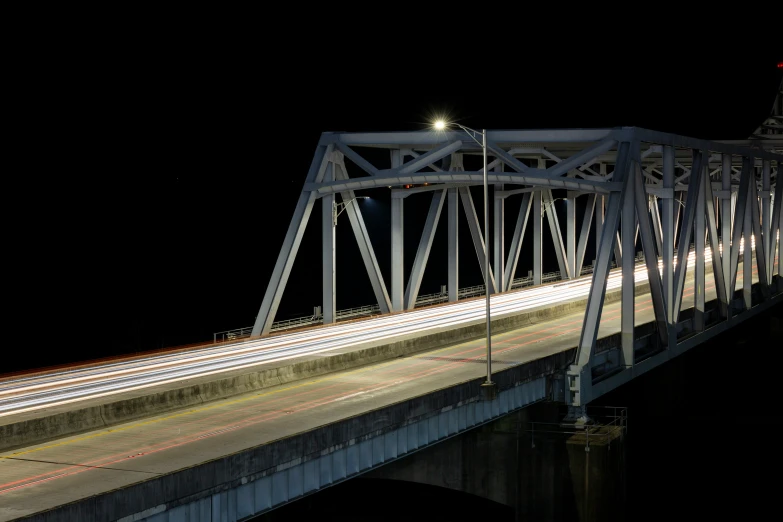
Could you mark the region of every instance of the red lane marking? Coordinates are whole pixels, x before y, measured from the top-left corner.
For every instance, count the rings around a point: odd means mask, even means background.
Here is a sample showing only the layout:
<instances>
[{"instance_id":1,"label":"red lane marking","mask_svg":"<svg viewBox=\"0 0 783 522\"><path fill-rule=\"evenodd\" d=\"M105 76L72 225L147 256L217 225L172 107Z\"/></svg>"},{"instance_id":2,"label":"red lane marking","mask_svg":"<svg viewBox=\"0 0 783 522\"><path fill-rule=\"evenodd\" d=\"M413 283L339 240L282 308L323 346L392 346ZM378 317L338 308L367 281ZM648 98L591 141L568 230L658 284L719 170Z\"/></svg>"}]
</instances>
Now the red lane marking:
<instances>
[{"instance_id":1,"label":"red lane marking","mask_svg":"<svg viewBox=\"0 0 783 522\"><path fill-rule=\"evenodd\" d=\"M211 438L220 434L256 424L261 421L279 418L290 413L305 411L324 404L341 400L345 397L370 390L377 390L426 376L444 372L459 364L464 360L477 359L483 355L477 355L466 359L441 365L439 367L411 374L402 380L396 379L352 390L348 393L339 393L319 400L309 401L284 412L274 411L240 421L232 426L227 426L192 435L184 440L164 446L159 446L165 442L152 446L141 455L156 453L206 438ZM0 489L14 484L21 484L14 487L0 490L0 494L10 491L87 471L94 468L85 468L81 466L73 466L34 476L0 485ZM547 336L511 346L497 351L496 353L502 353L580 329L580 327L560 331ZM102 461L102 466L129 460L136 456L128 456L108 462L104 460L129 451L125 451L114 455L97 459L91 462ZM635 310L641 311L651 308L651 306L640 307L640 305L651 302L650 298L635 304ZM537 331L539 333L572 324L582 322L578 320ZM452 354L457 355L474 352L486 347L481 346ZM499 341L504 343L531 335L530 333ZM322 393L324 389L333 388L336 384L326 388L295 394L302 395L317 392ZM606 318L621 313L621 309L604 314ZM43 477L52 473L59 474L40 480L33 480L39 477ZM73 468L79 468L71 473L59 473ZM416 361L413 366L420 366L425 361ZM691 295L692 291L684 291L683 296ZM705 290L714 286L705 284ZM290 399L291 395L276 401ZM216 417L236 412L218 414ZM193 422L204 422L204 418Z\"/></svg>"},{"instance_id":2,"label":"red lane marking","mask_svg":"<svg viewBox=\"0 0 783 522\"><path fill-rule=\"evenodd\" d=\"M256 424L262 421L279 418L290 413L305 411L321 405L336 401L353 394L376 390L395 384L399 384L423 377L447 371L461 363L461 361L456 361L411 374L402 379L393 379L383 382L351 390L347 393L343 392L317 400L306 402L289 410L268 412L259 416L253 417L218 428L211 427L206 431L194 434L176 443L172 443L175 439L145 447L142 456L155 453L207 438L211 438L219 434ZM86 468L82 465L67 467L0 485L0 494L10 491L91 470L96 468ZM137 457L137 455L108 460L119 455L126 455L138 450L126 451L88 461L88 465L97 465L104 466L126 461ZM497 352L500 353L576 330L576 328L563 331L516 345ZM473 352L482 348L480 347L459 352L455 355ZM425 360L414 361L414 366L419 366L428 361ZM563 324L537 332L547 331L564 326ZM621 311L616 310L605 315L615 315ZM38 479L53 473L57 474L48 478ZM577 320L565 324L572 324L582 322ZM322 393L324 388L312 392ZM193 422L202 422L207 419L201 419ZM236 411L224 413L220 415L230 414ZM469 359L478 359L480 355ZM19 486L7 488L15 484ZM304 395L304 392L296 395Z\"/></svg>"},{"instance_id":3,"label":"red lane marking","mask_svg":"<svg viewBox=\"0 0 783 522\"><path fill-rule=\"evenodd\" d=\"M17 481L0 484L0 488L13 484L71 469L81 468L84 466L96 466L105 465L105 460L113 458L119 455L126 455L129 453L146 453L146 451L139 451L139 449L144 450L155 447L155 444L131 450L127 450L110 455L106 455L90 460L78 465L69 466L56 470L25 478ZM313 389L296 393L288 396L275 398L270 400L271 404L295 397L307 395L311 395L315 393L321 393L325 390L339 386L339 382L325 387L314 390ZM242 409L223 413L213 416L203 418L180 424L182 426L187 426L209 420L221 416L234 413ZM210 429L201 433L201 434L219 430L222 428L208 428ZM4 490L0 490L0 495L3 491ZM266 407L269 403L264 404ZM89 450L93 448L85 448Z\"/></svg>"}]
</instances>

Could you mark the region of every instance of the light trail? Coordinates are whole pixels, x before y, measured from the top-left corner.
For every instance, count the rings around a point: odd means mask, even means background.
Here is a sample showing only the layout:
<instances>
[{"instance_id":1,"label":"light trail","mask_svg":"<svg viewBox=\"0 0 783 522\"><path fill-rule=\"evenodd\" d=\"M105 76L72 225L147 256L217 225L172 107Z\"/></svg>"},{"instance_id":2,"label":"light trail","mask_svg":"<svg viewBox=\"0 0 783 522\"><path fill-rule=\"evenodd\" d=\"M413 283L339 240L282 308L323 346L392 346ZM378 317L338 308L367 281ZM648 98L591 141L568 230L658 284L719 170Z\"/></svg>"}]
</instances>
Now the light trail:
<instances>
[{"instance_id":1,"label":"light trail","mask_svg":"<svg viewBox=\"0 0 783 522\"><path fill-rule=\"evenodd\" d=\"M21 478L0 484L0 495L80 474L141 457L148 456L221 435L236 430L275 420L293 413L302 413L317 407L340 402L347 399L433 375L443 373L460 366L463 361L478 360L485 356L485 346L481 344L465 348L450 355L452 360L436 367L427 366L426 359L415 360L402 372L385 367L380 372L378 381L356 388L336 390L337 383L312 390L296 392L287 399L297 398L296 404L285 404L286 397L270 398L266 403L272 410L260 412L249 405L210 415L201 419L181 422L176 436L119 451L113 450L102 455L94 455L77 465L67 465L62 468ZM505 346L494 352L498 355L555 337L561 336L580 330L581 320L571 321L525 332L504 339L496 344ZM635 303L634 307L637 313L651 309L650 298ZM607 320L617 319L622 311L616 308L606 313ZM684 291L684 296L692 295L692 289ZM204 420L209 420L208 427L204 427ZM180 436L180 428L187 433ZM13 454L1 458L15 458ZM31 451L45 450L46 446ZM21 454L27 454L30 450L23 450ZM708 282L707 289L713 288Z\"/></svg>"},{"instance_id":2,"label":"light trail","mask_svg":"<svg viewBox=\"0 0 783 522\"><path fill-rule=\"evenodd\" d=\"M47 374L13 379L0 383L0 416L4 416L147 388L300 357L322 354L341 349L383 344L392 341L485 322L485 303L481 300L471 300L341 324L215 347L207 347L174 354L163 354L130 361L110 363L88 368L55 371ZM592 275L581 278L544 286L513 291L491 297L493 320L588 296L592 283ZM620 288L622 280L621 269L614 269L607 278L607 292ZM635 283L640 284L647 280L647 267L642 263L635 268ZM688 257L688 267L692 266L696 255L692 251ZM705 262L711 261L711 253L708 246L705 250Z\"/></svg>"}]
</instances>

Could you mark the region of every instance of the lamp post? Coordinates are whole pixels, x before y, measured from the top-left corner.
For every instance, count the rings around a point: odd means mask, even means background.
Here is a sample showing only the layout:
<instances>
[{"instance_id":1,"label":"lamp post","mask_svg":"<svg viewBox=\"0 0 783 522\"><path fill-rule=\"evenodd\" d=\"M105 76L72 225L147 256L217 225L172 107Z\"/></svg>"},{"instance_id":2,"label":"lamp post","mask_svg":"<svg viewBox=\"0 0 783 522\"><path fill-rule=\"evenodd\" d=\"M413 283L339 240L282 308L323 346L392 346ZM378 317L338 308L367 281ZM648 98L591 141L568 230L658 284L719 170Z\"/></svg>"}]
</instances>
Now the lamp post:
<instances>
[{"instance_id":1,"label":"lamp post","mask_svg":"<svg viewBox=\"0 0 783 522\"><path fill-rule=\"evenodd\" d=\"M355 197L351 199L346 202L333 202L332 210L333 224L335 227L337 224L337 219L340 214L345 211L346 207L351 203L359 199L371 199L366 196L361 196L359 197Z\"/></svg>"},{"instance_id":2,"label":"lamp post","mask_svg":"<svg viewBox=\"0 0 783 522\"><path fill-rule=\"evenodd\" d=\"M457 123L454 123L478 144L482 148L483 158L483 184L484 206L484 259L485 261L484 270L486 305L486 344L487 350L486 363L486 381L481 385L486 398L494 398L496 390L491 375L491 336L490 289L489 285L490 279L490 265L488 245L489 237L488 198L487 138L486 129L484 129L480 132ZM441 131L445 130L448 125L445 121L439 120L433 123L435 129ZM476 137L481 136L481 141Z\"/></svg>"}]
</instances>

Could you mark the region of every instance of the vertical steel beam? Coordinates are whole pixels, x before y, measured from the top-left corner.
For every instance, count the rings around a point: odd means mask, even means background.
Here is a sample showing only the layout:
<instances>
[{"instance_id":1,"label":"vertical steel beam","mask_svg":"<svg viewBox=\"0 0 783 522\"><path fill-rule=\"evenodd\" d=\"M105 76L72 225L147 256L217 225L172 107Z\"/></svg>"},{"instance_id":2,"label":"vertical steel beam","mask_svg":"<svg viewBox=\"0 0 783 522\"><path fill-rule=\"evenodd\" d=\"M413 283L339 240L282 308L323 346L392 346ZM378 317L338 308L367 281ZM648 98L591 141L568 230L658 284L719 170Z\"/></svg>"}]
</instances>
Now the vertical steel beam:
<instances>
[{"instance_id":1,"label":"vertical steel beam","mask_svg":"<svg viewBox=\"0 0 783 522\"><path fill-rule=\"evenodd\" d=\"M727 302L731 302L734 292L734 288L731 284L731 242L732 220L731 176L732 172L732 156L729 154L722 154L721 181L722 185L721 202L721 236L723 269L722 276L724 280L724 287L727 294Z\"/></svg>"},{"instance_id":2,"label":"vertical steel beam","mask_svg":"<svg viewBox=\"0 0 783 522\"><path fill-rule=\"evenodd\" d=\"M543 234L542 234L544 207L543 194L541 190L538 190L533 193L533 230L534 234L533 241L533 284L538 285L542 284L543 276ZM538 169L546 169L546 160L543 158L538 158Z\"/></svg>"},{"instance_id":3,"label":"vertical steel beam","mask_svg":"<svg viewBox=\"0 0 783 522\"><path fill-rule=\"evenodd\" d=\"M484 238L479 223L472 197L468 187L460 187L459 190L463 206L467 219L468 225L479 262L481 268L482 274L489 273L489 282L487 283L490 293L495 293L495 288L494 277L491 268L486 266L486 262L484 250Z\"/></svg>"},{"instance_id":4,"label":"vertical steel beam","mask_svg":"<svg viewBox=\"0 0 783 522\"><path fill-rule=\"evenodd\" d=\"M603 225L605 213L605 199L603 195L596 195L594 215L595 245L595 254L594 262L597 258L601 243L601 234L603 229ZM601 163L599 167L599 173L603 176L607 175L605 163Z\"/></svg>"},{"instance_id":5,"label":"vertical steel beam","mask_svg":"<svg viewBox=\"0 0 783 522\"><path fill-rule=\"evenodd\" d=\"M695 190L689 190L687 196L686 204L684 212L678 246L677 264L675 269L674 306L673 314L675 323L678 321L687 270L687 262L689 251L689 247L699 192L698 188L700 184L702 176L702 170L703 151L699 150L693 150L693 160L689 184Z\"/></svg>"},{"instance_id":6,"label":"vertical steel beam","mask_svg":"<svg viewBox=\"0 0 783 522\"><path fill-rule=\"evenodd\" d=\"M458 189L452 188L447 190L448 196L448 207L447 211L448 217L448 294L450 303L458 300L458 289L459 263L458 248L459 238L458 234L459 212L459 200Z\"/></svg>"},{"instance_id":7,"label":"vertical steel beam","mask_svg":"<svg viewBox=\"0 0 783 522\"><path fill-rule=\"evenodd\" d=\"M723 319L728 318L728 299L726 289L724 276L725 272L723 267L726 263L726 258L721 255L718 250L719 240L717 229L716 208L713 195L712 184L709 179L705 185L705 193L706 215L708 223L709 237L711 252L713 277L714 277L716 293L718 298L719 306L719 311Z\"/></svg>"},{"instance_id":8,"label":"vertical steel beam","mask_svg":"<svg viewBox=\"0 0 783 522\"><path fill-rule=\"evenodd\" d=\"M504 206L505 198L495 196L493 210L494 218L494 249L493 253L494 257L494 274L497 274L496 278L498 287L497 292L503 292L509 289L505 285L504 271L505 257L504 230ZM495 184L494 189L495 193L503 190L504 184ZM502 171L502 164L496 167L494 171Z\"/></svg>"},{"instance_id":9,"label":"vertical steel beam","mask_svg":"<svg viewBox=\"0 0 783 522\"><path fill-rule=\"evenodd\" d=\"M548 189L543 191L544 208L547 218L559 268L561 273L561 279L566 280L570 278L570 272L567 263L567 258L557 215L551 190Z\"/></svg>"},{"instance_id":10,"label":"vertical steel beam","mask_svg":"<svg viewBox=\"0 0 783 522\"><path fill-rule=\"evenodd\" d=\"M706 192L705 185L710 182L707 165L707 157L710 152L704 151L705 156L702 163L702 170L699 184L692 187L698 190L698 197L696 203L696 212L694 220L695 266L694 289L694 304L693 325L694 331L700 332L704 330L705 294L705 202Z\"/></svg>"},{"instance_id":11,"label":"vertical steel beam","mask_svg":"<svg viewBox=\"0 0 783 522\"><path fill-rule=\"evenodd\" d=\"M731 212L732 234L732 240L733 238L733 231L734 223L736 219L737 204L738 198L738 191L733 190L731 194ZM742 216L739 217L742 219Z\"/></svg>"},{"instance_id":12,"label":"vertical steel beam","mask_svg":"<svg viewBox=\"0 0 783 522\"><path fill-rule=\"evenodd\" d=\"M783 165L779 160L777 164L776 185L775 194L773 202L773 221L775 224L775 229L773 232L772 237L777 239L778 244L777 273L779 277L779 282L778 287L779 291L783 291ZM783 97L781 97L781 104L783 104ZM774 252L772 256L774 259Z\"/></svg>"},{"instance_id":13,"label":"vertical steel beam","mask_svg":"<svg viewBox=\"0 0 783 522\"><path fill-rule=\"evenodd\" d=\"M652 225L658 252L662 252L662 233L661 216L658 207L658 198L652 194L649 197L648 205L652 221Z\"/></svg>"},{"instance_id":14,"label":"vertical steel beam","mask_svg":"<svg viewBox=\"0 0 783 522\"><path fill-rule=\"evenodd\" d=\"M751 200L752 194L751 186L755 184L755 175L751 174L748 186L745 209L744 208L743 229L744 250L743 257L743 302L746 310L750 309L752 305L752 231L751 217L752 209L752 204ZM751 173L755 168L751 167Z\"/></svg>"},{"instance_id":15,"label":"vertical steel beam","mask_svg":"<svg viewBox=\"0 0 783 522\"><path fill-rule=\"evenodd\" d=\"M596 200L596 194L589 194L582 223L581 232L579 237L579 241L577 246L575 272L575 278L580 276L583 265L585 252L594 212Z\"/></svg>"},{"instance_id":16,"label":"vertical steel beam","mask_svg":"<svg viewBox=\"0 0 783 522\"><path fill-rule=\"evenodd\" d=\"M387 288L380 270L359 205L355 203L346 205L345 210L348 216L355 237L377 301L381 312L386 313L391 312L391 304ZM340 152L340 160L335 163L335 176L337 180L349 180ZM339 192L342 200L346 202L357 199L353 190Z\"/></svg>"},{"instance_id":17,"label":"vertical steel beam","mask_svg":"<svg viewBox=\"0 0 783 522\"><path fill-rule=\"evenodd\" d=\"M392 198L391 203L391 303L392 311L401 311L404 307L404 198ZM404 161L403 151L397 149L391 151L391 168L398 168Z\"/></svg>"},{"instance_id":18,"label":"vertical steel beam","mask_svg":"<svg viewBox=\"0 0 783 522\"><path fill-rule=\"evenodd\" d=\"M662 264L663 272L662 276L664 299L666 307L666 316L668 324L674 324L674 257L675 231L676 223L674 219L674 207L676 203L674 197L674 185L675 181L674 172L675 165L674 150L672 146L663 146L663 187L671 190L671 195L667 192L662 204L663 209L662 222Z\"/></svg>"},{"instance_id":19,"label":"vertical steel beam","mask_svg":"<svg viewBox=\"0 0 783 522\"><path fill-rule=\"evenodd\" d=\"M783 278L783 268L781 267L783 259L783 237L777 242L777 249L775 244L778 234L783 234L783 212L780 211L783 206L783 175L780 162L778 162L777 176L776 181L774 197L772 203L773 207L770 233L771 239L771 243L769 257L769 264L774 268L776 251L778 256L777 272L773 270L773 274L776 273Z\"/></svg>"},{"instance_id":20,"label":"vertical steel beam","mask_svg":"<svg viewBox=\"0 0 783 522\"><path fill-rule=\"evenodd\" d=\"M621 342L624 364L626 368L634 365L634 332L635 310L635 261L633 253L635 249L634 239L635 241L636 215L634 182L636 177L634 173L629 173L625 186L625 193L622 201L621 220L621 240L623 244L621 296Z\"/></svg>"},{"instance_id":21,"label":"vertical steel beam","mask_svg":"<svg viewBox=\"0 0 783 522\"><path fill-rule=\"evenodd\" d=\"M446 198L446 190L434 192L414 262L409 279L405 294L405 308L409 310L414 309L423 275L425 270L443 205Z\"/></svg>"},{"instance_id":22,"label":"vertical steel beam","mask_svg":"<svg viewBox=\"0 0 783 522\"><path fill-rule=\"evenodd\" d=\"M569 278L574 279L578 276L576 265L576 225L575 221L576 209L576 197L574 193L569 193L566 202L566 215L567 219L566 226L566 256Z\"/></svg>"},{"instance_id":23,"label":"vertical steel beam","mask_svg":"<svg viewBox=\"0 0 783 522\"><path fill-rule=\"evenodd\" d=\"M575 362L585 378L592 378L588 368L596 342L602 311L613 248L620 215L620 209L626 193L626 183L622 183L622 191L610 193L600 244L597 250L597 257L592 276L591 290L589 294ZM613 182L625 182L628 178L630 143L623 142L619 144L615 174Z\"/></svg>"},{"instance_id":24,"label":"vertical steel beam","mask_svg":"<svg viewBox=\"0 0 783 522\"><path fill-rule=\"evenodd\" d=\"M392 311L401 311L404 307L404 213L404 198L391 198L391 205L391 301Z\"/></svg>"},{"instance_id":25,"label":"vertical steel beam","mask_svg":"<svg viewBox=\"0 0 783 522\"><path fill-rule=\"evenodd\" d=\"M778 252L778 258L777 262L778 266L778 276L780 277L779 288L783 289L783 211L781 211L781 207L783 207L783 195L781 189L783 186L783 182L780 163L778 163L778 173L776 183L776 197L775 201L778 219L777 220Z\"/></svg>"},{"instance_id":26,"label":"vertical steel beam","mask_svg":"<svg viewBox=\"0 0 783 522\"><path fill-rule=\"evenodd\" d=\"M760 194L761 200L761 232L763 239L764 252L768 254L773 246L770 235L771 227L771 209L770 205L771 193L771 185L770 181L771 173L771 167L770 160L763 160L762 165L762 193ZM767 269L766 275L767 281L771 281L772 271L772 264L765 258Z\"/></svg>"},{"instance_id":27,"label":"vertical steel beam","mask_svg":"<svg viewBox=\"0 0 783 522\"><path fill-rule=\"evenodd\" d=\"M269 332L273 322L305 229L316 198L316 192L303 191L300 195L280 251L251 333L252 336L258 336ZM333 149L333 145L318 145L305 183L321 182L325 171L327 161Z\"/></svg>"},{"instance_id":28,"label":"vertical steel beam","mask_svg":"<svg viewBox=\"0 0 783 522\"><path fill-rule=\"evenodd\" d=\"M614 251L615 263L618 268L622 267L622 242L620 236L620 231L618 230L614 233L616 233L616 240L614 243ZM617 166L615 165L615 171Z\"/></svg>"},{"instance_id":29,"label":"vertical steel beam","mask_svg":"<svg viewBox=\"0 0 783 522\"><path fill-rule=\"evenodd\" d=\"M766 245L762 235L762 231L761 224L759 220L760 215L759 200L754 175L750 188L751 218L752 234L755 239L755 248L756 264L758 273L759 285L764 299L768 299L770 295L769 283L767 266Z\"/></svg>"},{"instance_id":30,"label":"vertical steel beam","mask_svg":"<svg viewBox=\"0 0 783 522\"><path fill-rule=\"evenodd\" d=\"M535 190L533 194L532 216L533 220L533 285L539 285L542 283L542 277L543 273L542 264L542 190Z\"/></svg>"},{"instance_id":31,"label":"vertical steel beam","mask_svg":"<svg viewBox=\"0 0 783 522\"><path fill-rule=\"evenodd\" d=\"M669 345L670 336L673 336L674 328L668 320L661 277L658 268L658 261L655 252L655 244L649 216L646 206L646 192L643 185L642 167L640 163L641 157L637 156L637 162L634 173L636 177L634 185L636 215L641 243L648 275L648 281L659 338L663 346Z\"/></svg>"},{"instance_id":32,"label":"vertical steel beam","mask_svg":"<svg viewBox=\"0 0 783 522\"><path fill-rule=\"evenodd\" d=\"M334 323L336 319L336 272L335 215L335 196L333 192L321 198L322 208L322 304L323 324L329 324ZM334 181L334 164L330 162L325 173L323 181L327 182Z\"/></svg>"},{"instance_id":33,"label":"vertical steel beam","mask_svg":"<svg viewBox=\"0 0 783 522\"><path fill-rule=\"evenodd\" d=\"M530 212L531 204L531 193L524 193L514 231L506 265L504 277L506 290L510 290L512 286L527 223Z\"/></svg>"},{"instance_id":34,"label":"vertical steel beam","mask_svg":"<svg viewBox=\"0 0 783 522\"><path fill-rule=\"evenodd\" d=\"M745 208L747 205L749 189L749 180L751 176L751 166L749 157L743 157L738 192L732 192L732 198L736 199L736 203L733 207L732 212L733 217L732 228L731 250L730 253L731 277L729 287L729 291L732 295L735 288L738 269L738 264L740 241L743 231L743 219L745 215Z\"/></svg>"}]
</instances>

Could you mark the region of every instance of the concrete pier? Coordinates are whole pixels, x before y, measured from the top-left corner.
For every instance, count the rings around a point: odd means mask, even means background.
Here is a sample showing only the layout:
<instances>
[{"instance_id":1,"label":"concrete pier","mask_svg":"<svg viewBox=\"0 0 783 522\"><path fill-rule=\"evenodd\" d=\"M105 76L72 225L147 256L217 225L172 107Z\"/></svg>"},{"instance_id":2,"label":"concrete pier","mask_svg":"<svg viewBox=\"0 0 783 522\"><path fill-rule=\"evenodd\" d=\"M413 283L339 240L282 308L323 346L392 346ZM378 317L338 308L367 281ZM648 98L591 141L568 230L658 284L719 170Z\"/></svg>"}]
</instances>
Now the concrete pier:
<instances>
[{"instance_id":1,"label":"concrete pier","mask_svg":"<svg viewBox=\"0 0 783 522\"><path fill-rule=\"evenodd\" d=\"M367 473L364 478L404 481L446 488L481 497L514 509L517 520L575 520L589 522L622 520L625 513L625 431L622 425L603 425L591 427L587 433L575 433L573 428L559 426L558 417L562 418L562 407L549 402L536 404L414 454Z\"/></svg>"}]
</instances>

